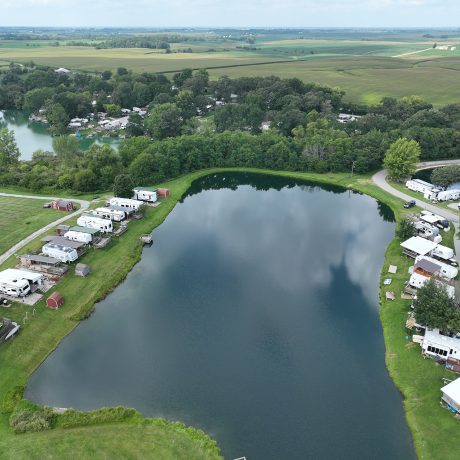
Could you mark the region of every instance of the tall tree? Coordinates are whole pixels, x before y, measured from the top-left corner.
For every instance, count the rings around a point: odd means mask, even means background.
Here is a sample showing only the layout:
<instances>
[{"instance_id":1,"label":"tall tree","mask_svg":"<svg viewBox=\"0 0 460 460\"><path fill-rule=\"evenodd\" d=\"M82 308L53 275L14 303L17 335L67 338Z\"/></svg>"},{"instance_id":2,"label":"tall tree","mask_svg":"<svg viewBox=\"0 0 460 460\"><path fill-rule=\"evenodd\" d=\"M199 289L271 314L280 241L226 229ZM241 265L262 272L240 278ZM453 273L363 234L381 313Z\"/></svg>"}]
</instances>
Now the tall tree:
<instances>
[{"instance_id":1,"label":"tall tree","mask_svg":"<svg viewBox=\"0 0 460 460\"><path fill-rule=\"evenodd\" d=\"M2 170L8 168L8 167L17 163L19 159L20 153L15 140L14 131L11 131L6 128L0 128L0 167Z\"/></svg>"},{"instance_id":2,"label":"tall tree","mask_svg":"<svg viewBox=\"0 0 460 460\"><path fill-rule=\"evenodd\" d=\"M412 175L416 170L416 165L420 158L420 146L417 141L401 138L390 145L385 155L384 162L384 166L388 171L391 178L395 180L400 181Z\"/></svg>"},{"instance_id":3,"label":"tall tree","mask_svg":"<svg viewBox=\"0 0 460 460\"><path fill-rule=\"evenodd\" d=\"M133 197L133 189L134 185L133 180L130 174L121 174L116 176L114 182L114 194L116 197L129 198Z\"/></svg>"}]
</instances>

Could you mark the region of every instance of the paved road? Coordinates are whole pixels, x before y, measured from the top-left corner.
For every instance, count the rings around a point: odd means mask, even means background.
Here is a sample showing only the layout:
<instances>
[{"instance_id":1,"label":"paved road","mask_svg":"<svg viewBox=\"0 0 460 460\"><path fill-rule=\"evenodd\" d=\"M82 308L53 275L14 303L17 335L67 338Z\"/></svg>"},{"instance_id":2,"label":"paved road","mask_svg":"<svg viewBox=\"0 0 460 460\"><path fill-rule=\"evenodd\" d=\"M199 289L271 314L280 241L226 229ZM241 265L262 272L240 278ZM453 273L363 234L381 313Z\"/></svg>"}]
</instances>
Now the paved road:
<instances>
[{"instance_id":1,"label":"paved road","mask_svg":"<svg viewBox=\"0 0 460 460\"><path fill-rule=\"evenodd\" d=\"M457 260L460 262L460 239L458 238L459 222L459 213L443 208L437 206L419 199L414 199L414 197L398 190L391 186L386 180L387 174L387 170L381 170L372 177L373 182L380 188L389 193L406 201L415 200L417 205L422 208L439 215L453 222L455 229L454 243ZM420 163L417 165L417 169L427 169L442 166L455 164L460 165L460 159L458 160L453 160L437 161Z\"/></svg>"},{"instance_id":2,"label":"paved road","mask_svg":"<svg viewBox=\"0 0 460 460\"><path fill-rule=\"evenodd\" d=\"M37 237L47 232L55 226L64 222L82 213L87 210L90 204L88 201L76 199L72 199L70 200L80 205L80 209L75 212L66 215L54 221L25 238L0 256L0 264L1 264L14 254ZM44 200L52 201L56 199L56 197L33 196L14 194L0 193L0 196Z\"/></svg>"}]
</instances>

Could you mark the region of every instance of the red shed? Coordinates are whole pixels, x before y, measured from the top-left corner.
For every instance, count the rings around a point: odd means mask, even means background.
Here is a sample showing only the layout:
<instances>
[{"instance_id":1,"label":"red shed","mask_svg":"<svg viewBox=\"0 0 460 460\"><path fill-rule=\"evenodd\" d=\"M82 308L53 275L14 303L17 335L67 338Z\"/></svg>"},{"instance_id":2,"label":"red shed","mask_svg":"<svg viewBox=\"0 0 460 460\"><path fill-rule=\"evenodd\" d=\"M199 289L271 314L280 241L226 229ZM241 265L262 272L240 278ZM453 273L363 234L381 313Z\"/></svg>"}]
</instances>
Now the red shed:
<instances>
[{"instance_id":1,"label":"red shed","mask_svg":"<svg viewBox=\"0 0 460 460\"><path fill-rule=\"evenodd\" d=\"M169 195L169 189L165 188L159 188L158 187L157 192L158 197L163 198L167 198Z\"/></svg>"},{"instance_id":2,"label":"red shed","mask_svg":"<svg viewBox=\"0 0 460 460\"><path fill-rule=\"evenodd\" d=\"M47 300L47 306L50 308L57 309L61 307L63 305L64 301L64 297L57 291L56 291L50 295Z\"/></svg>"},{"instance_id":3,"label":"red shed","mask_svg":"<svg viewBox=\"0 0 460 460\"><path fill-rule=\"evenodd\" d=\"M63 199L59 199L52 202L51 205L52 208L63 211L71 211L74 209L73 204L71 201Z\"/></svg>"}]
</instances>

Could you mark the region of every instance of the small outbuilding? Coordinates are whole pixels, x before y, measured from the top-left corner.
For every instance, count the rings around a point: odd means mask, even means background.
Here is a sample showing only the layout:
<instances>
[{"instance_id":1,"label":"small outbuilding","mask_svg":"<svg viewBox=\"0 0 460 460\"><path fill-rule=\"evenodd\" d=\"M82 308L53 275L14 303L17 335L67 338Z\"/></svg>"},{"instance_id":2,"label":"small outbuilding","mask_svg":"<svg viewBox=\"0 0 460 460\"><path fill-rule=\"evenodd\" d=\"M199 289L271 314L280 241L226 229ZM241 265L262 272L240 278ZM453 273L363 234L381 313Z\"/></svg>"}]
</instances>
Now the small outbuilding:
<instances>
[{"instance_id":1,"label":"small outbuilding","mask_svg":"<svg viewBox=\"0 0 460 460\"><path fill-rule=\"evenodd\" d=\"M167 198L169 195L170 194L169 189L165 188L158 188L157 190L157 194L159 198Z\"/></svg>"},{"instance_id":2,"label":"small outbuilding","mask_svg":"<svg viewBox=\"0 0 460 460\"><path fill-rule=\"evenodd\" d=\"M57 291L56 291L50 295L47 300L47 306L50 308L55 309L59 309L64 303L64 297Z\"/></svg>"},{"instance_id":3,"label":"small outbuilding","mask_svg":"<svg viewBox=\"0 0 460 460\"><path fill-rule=\"evenodd\" d=\"M61 224L57 226L56 231L56 232L58 236L63 236L66 232L70 230L70 226L69 225Z\"/></svg>"},{"instance_id":4,"label":"small outbuilding","mask_svg":"<svg viewBox=\"0 0 460 460\"><path fill-rule=\"evenodd\" d=\"M72 201L67 200L63 199L59 199L52 202L51 205L52 208L62 211L71 211L74 209Z\"/></svg>"},{"instance_id":5,"label":"small outbuilding","mask_svg":"<svg viewBox=\"0 0 460 460\"><path fill-rule=\"evenodd\" d=\"M446 403L449 409L450 410L455 413L460 413L460 378L458 378L440 389L442 394L441 399L444 403Z\"/></svg>"},{"instance_id":6,"label":"small outbuilding","mask_svg":"<svg viewBox=\"0 0 460 460\"><path fill-rule=\"evenodd\" d=\"M78 263L75 268L75 275L77 276L84 277L90 274L90 267L87 265L82 263Z\"/></svg>"}]
</instances>

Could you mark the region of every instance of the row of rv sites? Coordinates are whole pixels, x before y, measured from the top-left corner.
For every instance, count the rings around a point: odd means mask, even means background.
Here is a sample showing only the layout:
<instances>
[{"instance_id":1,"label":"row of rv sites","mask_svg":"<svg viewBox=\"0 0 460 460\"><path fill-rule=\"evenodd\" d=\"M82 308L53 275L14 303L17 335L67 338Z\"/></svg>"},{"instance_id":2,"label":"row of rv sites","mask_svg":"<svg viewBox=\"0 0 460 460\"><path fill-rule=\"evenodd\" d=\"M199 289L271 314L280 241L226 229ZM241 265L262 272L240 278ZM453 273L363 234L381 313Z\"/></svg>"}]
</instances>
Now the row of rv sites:
<instances>
[{"instance_id":1,"label":"row of rv sites","mask_svg":"<svg viewBox=\"0 0 460 460\"><path fill-rule=\"evenodd\" d=\"M439 230L449 231L449 222L442 217L427 211L422 211L420 215L411 217L415 225L417 235L401 243L403 254L414 260L414 264L409 268L409 278L401 295L402 299L417 299L417 290L426 284L432 277L439 286L443 286L452 299L456 298L458 269L458 264L454 257L454 252L451 248L441 245L442 237ZM447 335L438 329L430 329L421 324L417 323L412 304L405 326L412 332L415 328L416 333L412 335L413 342L420 344L424 356L435 360L450 370L460 374L460 334L452 335ZM441 403L460 418L460 378L451 381L441 389ZM385 294L387 300L395 300L395 292L388 291ZM396 273L398 267L390 265L388 273ZM385 285L391 284L391 277L383 281Z\"/></svg>"},{"instance_id":2,"label":"row of rv sites","mask_svg":"<svg viewBox=\"0 0 460 460\"><path fill-rule=\"evenodd\" d=\"M159 205L158 198L166 198L170 195L168 189L159 189L141 187L134 189L134 199L114 197L107 202L105 207L101 207L84 213L78 217L76 226L60 225L56 227L56 233L42 238L44 243L39 253L33 254L23 254L18 257L18 265L14 268L9 268L0 272L0 306L8 308L12 302L21 302L28 305L34 305L42 298L44 293L50 291L69 270L69 265L80 259L88 250L105 247L110 241L112 236L118 236L126 231L131 220L142 218L142 212L143 206L155 206ZM19 330L19 326L5 318L0 319L0 343L12 337ZM63 304L64 300L60 293L56 291L47 298L47 306L51 308L58 308ZM79 276L87 276L90 272L90 267L82 263L75 263L75 274ZM147 235L140 239L144 242L151 242L151 237ZM8 333L4 333L8 328Z\"/></svg>"},{"instance_id":3,"label":"row of rv sites","mask_svg":"<svg viewBox=\"0 0 460 460\"><path fill-rule=\"evenodd\" d=\"M425 199L432 200L433 202L444 201L454 201L460 199L460 189L453 189L445 190L441 187L432 184L427 182L420 179L411 179L406 182L406 187L411 190L417 192L422 193Z\"/></svg>"}]
</instances>

